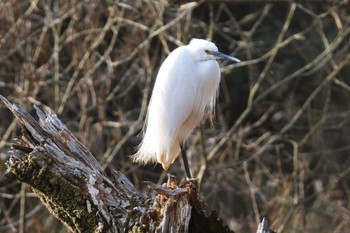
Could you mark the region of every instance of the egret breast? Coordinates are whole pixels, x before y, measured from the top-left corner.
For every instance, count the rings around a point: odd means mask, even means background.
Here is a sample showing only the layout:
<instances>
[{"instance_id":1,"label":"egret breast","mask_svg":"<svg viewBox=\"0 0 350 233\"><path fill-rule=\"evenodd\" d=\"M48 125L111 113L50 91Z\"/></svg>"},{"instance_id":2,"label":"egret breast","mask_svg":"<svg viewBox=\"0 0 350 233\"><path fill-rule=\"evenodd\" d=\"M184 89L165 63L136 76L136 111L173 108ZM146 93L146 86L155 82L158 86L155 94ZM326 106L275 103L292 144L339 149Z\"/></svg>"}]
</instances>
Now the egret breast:
<instances>
[{"instance_id":1,"label":"egret breast","mask_svg":"<svg viewBox=\"0 0 350 233\"><path fill-rule=\"evenodd\" d=\"M199 63L197 67L194 71L192 78L196 79L195 81L197 84L194 91L195 104L191 112L188 116L183 122L179 130L179 140L182 141L186 140L193 130L200 122L203 118L206 107L210 113L213 113L216 96L220 81L220 68L218 64L215 60L207 60Z\"/></svg>"}]
</instances>

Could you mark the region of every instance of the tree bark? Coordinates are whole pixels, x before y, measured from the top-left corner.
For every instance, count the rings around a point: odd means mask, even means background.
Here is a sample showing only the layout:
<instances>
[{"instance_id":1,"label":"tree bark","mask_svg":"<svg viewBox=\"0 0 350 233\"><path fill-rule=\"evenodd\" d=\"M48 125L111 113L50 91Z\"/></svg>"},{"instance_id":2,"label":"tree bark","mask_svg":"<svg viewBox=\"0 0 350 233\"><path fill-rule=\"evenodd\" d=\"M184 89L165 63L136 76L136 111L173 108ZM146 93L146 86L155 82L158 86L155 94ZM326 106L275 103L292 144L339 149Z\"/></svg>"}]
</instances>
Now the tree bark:
<instances>
[{"instance_id":1,"label":"tree bark","mask_svg":"<svg viewBox=\"0 0 350 233\"><path fill-rule=\"evenodd\" d=\"M145 199L129 180L120 172L114 170L112 178L106 176L98 162L85 146L75 137L51 110L44 112L34 105L38 121L31 116L25 109L10 102L4 97L0 95L1 99L17 118L22 128L22 136L16 140L10 153L10 158L6 163L9 173L13 174L19 181L29 184L33 190L52 214L65 224L65 226L73 232L181 232L185 233L198 232L232 232L215 214L206 212L206 205L196 186L195 182L185 181L179 185L173 176L169 176L167 184L161 186L146 182L150 188L158 194L155 198ZM264 227L268 229L267 221Z\"/></svg>"}]
</instances>

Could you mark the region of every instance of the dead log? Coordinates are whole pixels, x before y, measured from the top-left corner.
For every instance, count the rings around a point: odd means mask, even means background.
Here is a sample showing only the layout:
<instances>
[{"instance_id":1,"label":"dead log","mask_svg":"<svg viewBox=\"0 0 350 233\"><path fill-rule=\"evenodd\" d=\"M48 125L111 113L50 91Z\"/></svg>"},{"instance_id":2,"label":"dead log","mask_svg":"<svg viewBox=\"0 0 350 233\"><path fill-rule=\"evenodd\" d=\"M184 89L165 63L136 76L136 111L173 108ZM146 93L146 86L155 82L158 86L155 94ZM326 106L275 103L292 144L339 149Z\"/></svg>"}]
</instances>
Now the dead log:
<instances>
[{"instance_id":1,"label":"dead log","mask_svg":"<svg viewBox=\"0 0 350 233\"><path fill-rule=\"evenodd\" d=\"M160 186L148 182L147 185L158 194L155 198L145 199L129 180L121 172L113 171L113 179L106 176L98 162L85 146L74 136L52 111L48 110L44 112L34 105L39 120L34 119L23 107L13 104L0 94L1 99L18 120L22 128L22 136L16 140L10 153L10 157L6 163L9 173L13 174L19 181L29 184L33 190L52 214L65 224L65 226L73 232L184 232L233 232L213 213L207 213L205 202L199 193L195 182L185 181L178 185L174 177L169 176L167 184Z\"/></svg>"},{"instance_id":2,"label":"dead log","mask_svg":"<svg viewBox=\"0 0 350 233\"><path fill-rule=\"evenodd\" d=\"M261 223L259 223L257 233L276 233L276 231L272 230L269 228L269 224L267 218L264 217Z\"/></svg>"}]
</instances>

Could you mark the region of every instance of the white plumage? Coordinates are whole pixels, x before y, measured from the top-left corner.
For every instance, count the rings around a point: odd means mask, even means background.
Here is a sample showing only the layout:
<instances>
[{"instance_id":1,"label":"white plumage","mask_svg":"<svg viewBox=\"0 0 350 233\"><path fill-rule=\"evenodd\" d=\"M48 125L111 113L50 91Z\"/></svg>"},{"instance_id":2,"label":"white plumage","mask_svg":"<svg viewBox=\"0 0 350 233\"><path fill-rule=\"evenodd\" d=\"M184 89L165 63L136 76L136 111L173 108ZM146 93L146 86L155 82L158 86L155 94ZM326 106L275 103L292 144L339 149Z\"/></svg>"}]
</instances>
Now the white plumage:
<instances>
[{"instance_id":1,"label":"white plumage","mask_svg":"<svg viewBox=\"0 0 350 233\"><path fill-rule=\"evenodd\" d=\"M200 39L192 39L188 45L179 47L169 54L161 66L158 73L148 109L147 120L145 125L143 139L136 154L132 156L133 161L141 163L156 162L161 163L166 171L179 155L180 151L180 144L184 142L202 119L206 109L212 114L214 110L216 98L221 76L219 64L215 59L217 57L228 59L238 62L238 59L220 53L214 43Z\"/></svg>"}]
</instances>

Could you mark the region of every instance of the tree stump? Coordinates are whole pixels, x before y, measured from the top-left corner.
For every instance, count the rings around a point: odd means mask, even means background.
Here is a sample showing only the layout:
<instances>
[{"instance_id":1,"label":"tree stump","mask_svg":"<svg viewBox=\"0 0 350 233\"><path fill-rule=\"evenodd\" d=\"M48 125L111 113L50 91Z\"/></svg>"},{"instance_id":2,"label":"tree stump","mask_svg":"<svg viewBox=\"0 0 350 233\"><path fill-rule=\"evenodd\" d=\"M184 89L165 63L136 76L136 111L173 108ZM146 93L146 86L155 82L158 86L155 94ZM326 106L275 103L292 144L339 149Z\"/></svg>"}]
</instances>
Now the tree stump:
<instances>
[{"instance_id":1,"label":"tree stump","mask_svg":"<svg viewBox=\"0 0 350 233\"><path fill-rule=\"evenodd\" d=\"M198 190L195 181L185 181L178 185L174 176L169 176L166 184L160 185L144 182L158 195L152 198L145 198L121 172L113 171L113 177L107 177L98 162L85 146L75 137L51 110L43 111L34 105L39 120L34 119L23 107L13 104L1 95L1 99L18 120L22 128L22 136L16 139L10 152L10 157L6 163L9 173L13 174L15 178L30 185L33 190L43 203L54 216L64 223L67 228L74 232L179 232L183 233L202 232L233 232L220 220L214 212L210 213L206 212L206 205ZM262 223L265 230L269 228L264 219Z\"/></svg>"}]
</instances>

